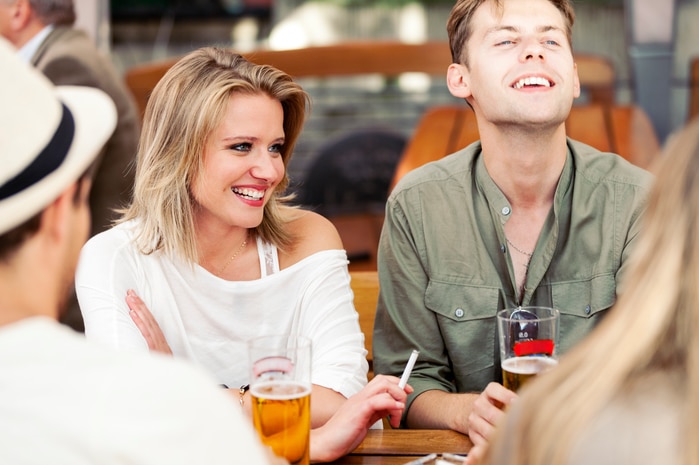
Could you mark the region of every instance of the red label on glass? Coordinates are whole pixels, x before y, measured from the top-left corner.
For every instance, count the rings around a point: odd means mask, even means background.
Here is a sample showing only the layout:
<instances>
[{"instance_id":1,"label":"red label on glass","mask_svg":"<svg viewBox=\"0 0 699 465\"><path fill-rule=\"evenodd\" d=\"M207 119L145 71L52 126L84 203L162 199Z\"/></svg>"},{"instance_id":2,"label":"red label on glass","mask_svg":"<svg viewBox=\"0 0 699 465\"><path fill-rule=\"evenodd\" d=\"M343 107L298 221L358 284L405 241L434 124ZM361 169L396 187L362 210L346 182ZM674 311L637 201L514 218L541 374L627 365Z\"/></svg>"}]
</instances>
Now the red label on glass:
<instances>
[{"instance_id":1,"label":"red label on glass","mask_svg":"<svg viewBox=\"0 0 699 465\"><path fill-rule=\"evenodd\" d=\"M517 342L514 346L514 352L516 356L520 356L540 354L551 356L553 354L554 346L553 340L528 340L530 341Z\"/></svg>"}]
</instances>

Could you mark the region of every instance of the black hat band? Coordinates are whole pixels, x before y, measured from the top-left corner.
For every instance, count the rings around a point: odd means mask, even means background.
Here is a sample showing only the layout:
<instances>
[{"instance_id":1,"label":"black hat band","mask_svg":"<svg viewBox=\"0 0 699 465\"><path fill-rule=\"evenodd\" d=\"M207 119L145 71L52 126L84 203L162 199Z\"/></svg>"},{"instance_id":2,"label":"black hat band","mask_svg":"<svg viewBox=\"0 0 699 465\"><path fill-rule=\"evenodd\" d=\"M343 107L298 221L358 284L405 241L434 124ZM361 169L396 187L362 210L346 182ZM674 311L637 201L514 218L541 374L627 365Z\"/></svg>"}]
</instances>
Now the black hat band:
<instances>
[{"instance_id":1,"label":"black hat band","mask_svg":"<svg viewBox=\"0 0 699 465\"><path fill-rule=\"evenodd\" d=\"M72 144L75 132L75 124L71 111L62 103L62 116L59 125L52 138L42 151L38 155L31 164L15 176L0 186L0 201L13 196L35 184L56 170L62 164L66 157ZM32 137L29 133L26 137Z\"/></svg>"}]
</instances>

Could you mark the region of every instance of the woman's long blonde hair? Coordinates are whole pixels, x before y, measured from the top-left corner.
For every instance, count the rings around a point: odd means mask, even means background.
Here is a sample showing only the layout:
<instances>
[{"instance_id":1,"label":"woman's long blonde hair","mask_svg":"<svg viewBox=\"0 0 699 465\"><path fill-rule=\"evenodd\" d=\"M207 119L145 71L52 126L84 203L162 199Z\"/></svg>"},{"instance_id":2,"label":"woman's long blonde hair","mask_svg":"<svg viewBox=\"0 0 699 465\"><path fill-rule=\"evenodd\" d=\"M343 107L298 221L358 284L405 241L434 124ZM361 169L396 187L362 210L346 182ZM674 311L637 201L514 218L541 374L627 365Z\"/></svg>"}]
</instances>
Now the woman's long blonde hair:
<instances>
[{"instance_id":1,"label":"woman's long blonde hair","mask_svg":"<svg viewBox=\"0 0 699 465\"><path fill-rule=\"evenodd\" d=\"M303 125L309 102L307 93L285 73L271 66L254 64L230 50L213 47L205 47L188 54L171 67L155 87L148 101L138 151L133 201L120 218L120 222L136 219L140 222L135 242L142 253L149 254L157 250L193 262L198 261L194 225L194 210L196 206L190 191L194 179L202 169L204 148L209 137L223 119L231 93L265 94L279 101L283 107L285 140L281 155L286 169ZM292 209L284 204L290 199L284 193L289 181L286 175L265 207L262 223L252 232L282 248L288 246L292 240L284 225Z\"/></svg>"},{"instance_id":2,"label":"woman's long blonde hair","mask_svg":"<svg viewBox=\"0 0 699 465\"><path fill-rule=\"evenodd\" d=\"M628 386L641 375L658 371L673 370L683 374L686 385L677 388L687 395L680 428L686 435L681 441L685 449L679 453L685 465L699 465L699 378L699 119L669 141L656 171L657 179L649 198L642 229L619 300L606 318L585 340L567 354L556 369L527 386L517 404L518 415L513 428L507 428L507 437L501 437L503 428L498 428L483 463L529 465L564 464L568 462L576 440L595 417L615 395L623 394ZM506 447L508 460L500 456Z\"/></svg>"}]
</instances>

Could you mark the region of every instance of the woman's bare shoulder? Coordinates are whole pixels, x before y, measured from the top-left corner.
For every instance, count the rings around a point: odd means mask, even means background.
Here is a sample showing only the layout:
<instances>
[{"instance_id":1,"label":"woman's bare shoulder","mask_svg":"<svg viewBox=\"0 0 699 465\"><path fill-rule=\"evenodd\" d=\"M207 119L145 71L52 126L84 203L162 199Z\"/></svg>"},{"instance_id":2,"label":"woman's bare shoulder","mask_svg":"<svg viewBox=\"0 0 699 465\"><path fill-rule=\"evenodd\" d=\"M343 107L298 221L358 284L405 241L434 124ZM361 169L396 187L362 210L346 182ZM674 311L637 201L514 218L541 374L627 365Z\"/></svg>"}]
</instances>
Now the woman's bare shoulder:
<instances>
[{"instance_id":1,"label":"woman's bare shoulder","mask_svg":"<svg viewBox=\"0 0 699 465\"><path fill-rule=\"evenodd\" d=\"M326 250L336 250L344 248L341 239L337 230L331 221L319 214L308 210L297 210L292 220L286 225L294 238L293 245L286 253L280 253L280 260L287 263L288 266L301 260L315 253Z\"/></svg>"}]
</instances>

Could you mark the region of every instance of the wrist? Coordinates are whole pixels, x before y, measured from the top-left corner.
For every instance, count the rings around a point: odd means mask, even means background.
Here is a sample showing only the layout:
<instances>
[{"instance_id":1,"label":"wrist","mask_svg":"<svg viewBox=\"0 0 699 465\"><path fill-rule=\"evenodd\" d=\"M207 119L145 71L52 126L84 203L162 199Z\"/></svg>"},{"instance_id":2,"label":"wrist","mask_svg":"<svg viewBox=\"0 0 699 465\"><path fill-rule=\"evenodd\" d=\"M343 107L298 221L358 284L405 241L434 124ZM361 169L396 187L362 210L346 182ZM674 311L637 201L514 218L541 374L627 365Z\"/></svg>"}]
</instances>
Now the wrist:
<instances>
[{"instance_id":1,"label":"wrist","mask_svg":"<svg viewBox=\"0 0 699 465\"><path fill-rule=\"evenodd\" d=\"M239 401L241 408L244 408L245 402L245 396L250 387L249 384L244 384L246 385L242 385L239 389Z\"/></svg>"}]
</instances>

